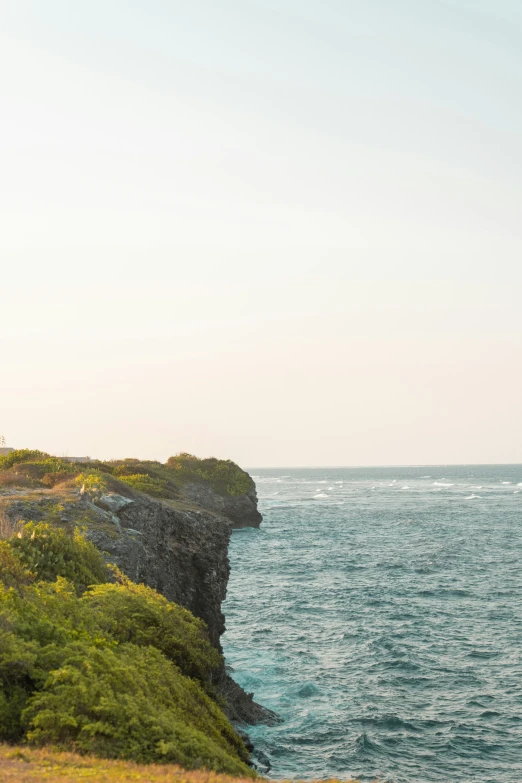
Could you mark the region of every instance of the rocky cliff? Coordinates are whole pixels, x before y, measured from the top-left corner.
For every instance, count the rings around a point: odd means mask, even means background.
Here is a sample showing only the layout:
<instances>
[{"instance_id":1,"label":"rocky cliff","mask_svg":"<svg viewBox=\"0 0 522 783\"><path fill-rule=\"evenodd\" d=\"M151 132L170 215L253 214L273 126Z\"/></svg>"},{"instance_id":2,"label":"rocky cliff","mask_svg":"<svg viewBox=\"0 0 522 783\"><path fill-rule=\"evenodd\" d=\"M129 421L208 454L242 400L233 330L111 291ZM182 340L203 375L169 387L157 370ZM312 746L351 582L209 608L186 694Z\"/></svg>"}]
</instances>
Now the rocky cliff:
<instances>
[{"instance_id":1,"label":"rocky cliff","mask_svg":"<svg viewBox=\"0 0 522 783\"><path fill-rule=\"evenodd\" d=\"M221 651L220 638L226 628L221 606L226 594L229 572L228 547L232 528L246 526L259 526L261 518L253 485L243 495L229 496L215 492L208 483L188 481L182 486L176 498L154 498L127 485L120 484L115 491L89 493L68 483L58 484L52 489L3 489L0 495L0 515L12 525L21 520L47 521L60 526L82 526L86 531L86 535L106 556L108 561L114 563L135 582L143 583L157 590L169 599L183 606L206 622L211 643ZM223 668L215 683L226 702L228 715L233 720L244 723L273 722L276 716L258 704L233 681Z\"/></svg>"},{"instance_id":2,"label":"rocky cliff","mask_svg":"<svg viewBox=\"0 0 522 783\"><path fill-rule=\"evenodd\" d=\"M183 487L182 495L185 499L196 504L201 507L219 514L231 521L233 528L252 527L256 528L260 526L262 518L257 506L257 494L254 486L243 495L237 496L227 496L219 495L206 484L188 483Z\"/></svg>"}]
</instances>

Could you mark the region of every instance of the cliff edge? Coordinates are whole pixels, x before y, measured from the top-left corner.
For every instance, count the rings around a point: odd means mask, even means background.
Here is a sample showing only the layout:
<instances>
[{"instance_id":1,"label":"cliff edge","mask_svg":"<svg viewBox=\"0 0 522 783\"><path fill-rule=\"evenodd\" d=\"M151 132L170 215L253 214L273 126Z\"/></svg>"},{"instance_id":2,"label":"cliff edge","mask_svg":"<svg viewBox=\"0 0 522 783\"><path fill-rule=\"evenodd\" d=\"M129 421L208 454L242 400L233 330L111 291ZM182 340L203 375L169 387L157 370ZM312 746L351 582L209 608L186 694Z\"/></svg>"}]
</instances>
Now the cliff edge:
<instances>
[{"instance_id":1,"label":"cliff edge","mask_svg":"<svg viewBox=\"0 0 522 783\"><path fill-rule=\"evenodd\" d=\"M83 528L86 536L104 553L107 561L115 564L133 581L153 588L170 600L188 609L207 624L210 643L221 652L220 638L226 628L221 606L226 595L229 573L228 547L232 529L247 526L258 527L261 522L254 482L249 475L229 461L201 460L186 454L171 458L164 464L131 459L105 463L73 464L41 453L25 450L0 458L0 520L4 536L10 534L21 521L49 522L58 527ZM278 717L257 703L232 680L223 667L216 675L215 685L225 702L227 717L238 723L274 722Z\"/></svg>"}]
</instances>

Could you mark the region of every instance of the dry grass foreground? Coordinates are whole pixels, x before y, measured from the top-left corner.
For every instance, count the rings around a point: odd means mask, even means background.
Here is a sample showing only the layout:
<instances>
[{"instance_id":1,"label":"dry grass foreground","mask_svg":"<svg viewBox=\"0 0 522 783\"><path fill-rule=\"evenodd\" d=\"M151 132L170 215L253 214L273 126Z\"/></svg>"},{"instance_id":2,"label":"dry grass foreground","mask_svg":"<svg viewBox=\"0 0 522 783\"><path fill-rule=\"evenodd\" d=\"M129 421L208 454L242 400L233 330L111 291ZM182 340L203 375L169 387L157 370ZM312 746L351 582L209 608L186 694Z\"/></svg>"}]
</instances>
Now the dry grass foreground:
<instances>
[{"instance_id":1,"label":"dry grass foreground","mask_svg":"<svg viewBox=\"0 0 522 783\"><path fill-rule=\"evenodd\" d=\"M71 753L58 752L48 749L36 749L16 747L0 744L0 782L5 783L44 783L50 781L61 783L147 783L252 783L251 779L234 778L207 771L186 771L175 765L140 765L130 762L105 760ZM264 783L264 778L259 778L260 783Z\"/></svg>"},{"instance_id":2,"label":"dry grass foreground","mask_svg":"<svg viewBox=\"0 0 522 783\"><path fill-rule=\"evenodd\" d=\"M141 765L124 761L113 761L70 753L56 752L50 749L35 749L24 747L16 747L0 744L0 782L5 783L37 783L48 781L63 783L140 783L192 783L239 783L242 779L205 771L186 771L175 765ZM245 779L243 783L252 783L251 779Z\"/></svg>"}]
</instances>

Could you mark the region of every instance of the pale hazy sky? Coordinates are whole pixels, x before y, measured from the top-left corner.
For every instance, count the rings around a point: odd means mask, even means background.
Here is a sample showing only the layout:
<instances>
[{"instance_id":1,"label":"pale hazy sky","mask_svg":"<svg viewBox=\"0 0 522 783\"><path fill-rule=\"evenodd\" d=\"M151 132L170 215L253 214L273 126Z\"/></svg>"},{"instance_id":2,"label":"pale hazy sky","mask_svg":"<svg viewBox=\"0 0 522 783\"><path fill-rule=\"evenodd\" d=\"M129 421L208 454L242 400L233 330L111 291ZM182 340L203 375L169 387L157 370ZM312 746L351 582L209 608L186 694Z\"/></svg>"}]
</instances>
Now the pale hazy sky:
<instances>
[{"instance_id":1,"label":"pale hazy sky","mask_svg":"<svg viewBox=\"0 0 522 783\"><path fill-rule=\"evenodd\" d=\"M232 458L244 465L334 465L522 461L522 2L511 0L0 0L0 288L0 429L11 445L102 457L135 456L163 459L180 450Z\"/></svg>"}]
</instances>

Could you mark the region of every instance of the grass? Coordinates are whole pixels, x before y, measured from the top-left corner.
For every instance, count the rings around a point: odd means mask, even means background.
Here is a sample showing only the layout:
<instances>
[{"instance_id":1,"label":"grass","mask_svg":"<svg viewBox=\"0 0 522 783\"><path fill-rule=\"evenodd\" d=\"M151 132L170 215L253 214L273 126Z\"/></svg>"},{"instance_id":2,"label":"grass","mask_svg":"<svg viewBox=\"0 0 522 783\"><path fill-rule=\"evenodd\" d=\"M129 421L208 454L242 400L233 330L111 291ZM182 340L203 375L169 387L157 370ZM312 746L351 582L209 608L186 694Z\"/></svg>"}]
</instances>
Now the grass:
<instances>
[{"instance_id":1,"label":"grass","mask_svg":"<svg viewBox=\"0 0 522 783\"><path fill-rule=\"evenodd\" d=\"M175 765L141 765L130 762L106 760L72 753L56 752L49 748L33 749L0 744L0 780L4 783L43 783L47 781L64 783L251 783L251 778L235 778L205 770L187 771ZM321 781L321 783L338 783L338 781ZM265 783L265 779L258 778L259 783Z\"/></svg>"},{"instance_id":2,"label":"grass","mask_svg":"<svg viewBox=\"0 0 522 783\"><path fill-rule=\"evenodd\" d=\"M0 744L0 780L4 783L40 783L44 781L58 781L62 783L147 783L222 783L228 783L251 780L246 778L234 778L205 770L187 771L175 765L141 765L124 761L112 761L71 753L57 752L47 748L37 749Z\"/></svg>"}]
</instances>

